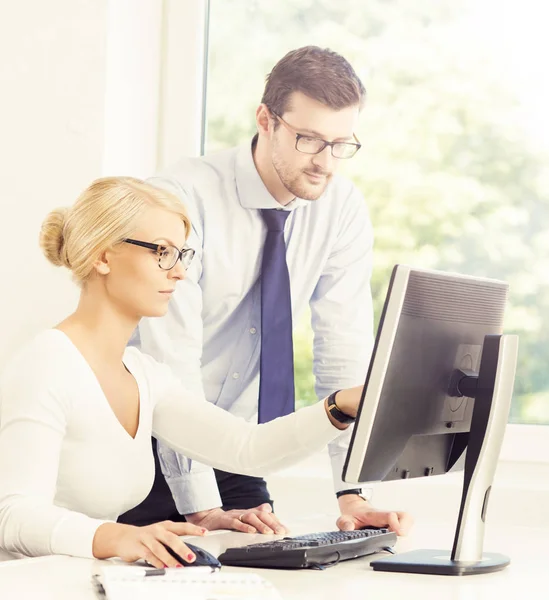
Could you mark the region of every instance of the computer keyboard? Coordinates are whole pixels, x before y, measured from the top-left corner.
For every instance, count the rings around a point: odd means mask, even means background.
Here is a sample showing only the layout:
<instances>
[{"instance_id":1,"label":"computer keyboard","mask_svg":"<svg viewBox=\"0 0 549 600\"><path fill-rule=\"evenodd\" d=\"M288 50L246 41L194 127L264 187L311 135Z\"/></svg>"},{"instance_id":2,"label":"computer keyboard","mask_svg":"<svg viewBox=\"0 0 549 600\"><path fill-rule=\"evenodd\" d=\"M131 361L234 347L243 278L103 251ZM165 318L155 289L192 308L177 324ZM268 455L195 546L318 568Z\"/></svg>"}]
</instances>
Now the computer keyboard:
<instances>
[{"instance_id":1,"label":"computer keyboard","mask_svg":"<svg viewBox=\"0 0 549 600\"><path fill-rule=\"evenodd\" d=\"M346 560L386 550L390 551L397 539L396 534L386 529L371 528L351 531L338 531L317 533L285 538L278 540L227 549L217 558L223 565L256 567L279 568L321 568Z\"/></svg>"}]
</instances>

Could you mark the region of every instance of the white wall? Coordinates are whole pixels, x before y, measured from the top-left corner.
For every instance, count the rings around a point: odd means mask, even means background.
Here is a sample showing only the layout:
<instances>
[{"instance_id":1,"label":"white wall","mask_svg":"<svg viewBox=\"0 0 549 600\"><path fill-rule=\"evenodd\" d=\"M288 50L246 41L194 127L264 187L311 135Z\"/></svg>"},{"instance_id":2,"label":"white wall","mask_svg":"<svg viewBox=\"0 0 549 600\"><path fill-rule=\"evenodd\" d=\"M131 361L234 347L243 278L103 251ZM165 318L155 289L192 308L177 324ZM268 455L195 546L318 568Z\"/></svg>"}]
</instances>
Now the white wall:
<instances>
[{"instance_id":1,"label":"white wall","mask_svg":"<svg viewBox=\"0 0 549 600\"><path fill-rule=\"evenodd\" d=\"M94 178L101 174L103 143L103 122L105 83L105 56L107 0L0 0L0 301L0 369L13 349L43 328L53 325L71 310L77 297L77 290L66 273L49 265L38 249L37 239L41 221L51 208L72 203L79 192Z\"/></svg>"},{"instance_id":2,"label":"white wall","mask_svg":"<svg viewBox=\"0 0 549 600\"><path fill-rule=\"evenodd\" d=\"M0 372L11 352L41 330L55 324L73 309L79 293L66 271L49 265L38 247L38 234L43 217L54 207L72 204L78 195L93 179L105 175L124 174L145 177L181 156L199 153L202 106L202 75L206 0L83 0L0 0Z\"/></svg>"},{"instance_id":3,"label":"white wall","mask_svg":"<svg viewBox=\"0 0 549 600\"><path fill-rule=\"evenodd\" d=\"M79 293L66 270L50 266L37 246L41 222L51 209L72 204L78 195L93 179L108 174L126 174L145 177L155 171L160 159L170 163L185 154L197 154L200 146L200 124L202 93L202 65L205 0L146 0L0 0L0 374L9 356L35 334L64 318L74 307Z\"/></svg>"}]
</instances>

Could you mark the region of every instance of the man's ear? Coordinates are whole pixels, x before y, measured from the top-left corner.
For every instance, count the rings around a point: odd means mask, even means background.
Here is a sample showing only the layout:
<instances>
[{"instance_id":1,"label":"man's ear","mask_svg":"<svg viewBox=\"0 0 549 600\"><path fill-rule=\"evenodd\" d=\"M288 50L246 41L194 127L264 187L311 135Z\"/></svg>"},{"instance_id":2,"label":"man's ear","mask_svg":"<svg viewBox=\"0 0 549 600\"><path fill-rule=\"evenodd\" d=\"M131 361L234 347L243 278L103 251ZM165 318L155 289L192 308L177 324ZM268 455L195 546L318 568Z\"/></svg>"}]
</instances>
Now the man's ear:
<instances>
[{"instance_id":1,"label":"man's ear","mask_svg":"<svg viewBox=\"0 0 549 600\"><path fill-rule=\"evenodd\" d=\"M272 117L271 113L265 104L260 104L256 111L256 124L259 135L265 136L269 135L272 129Z\"/></svg>"},{"instance_id":2,"label":"man's ear","mask_svg":"<svg viewBox=\"0 0 549 600\"><path fill-rule=\"evenodd\" d=\"M104 252L93 264L94 268L99 275L106 275L110 273L110 269L108 253Z\"/></svg>"}]
</instances>

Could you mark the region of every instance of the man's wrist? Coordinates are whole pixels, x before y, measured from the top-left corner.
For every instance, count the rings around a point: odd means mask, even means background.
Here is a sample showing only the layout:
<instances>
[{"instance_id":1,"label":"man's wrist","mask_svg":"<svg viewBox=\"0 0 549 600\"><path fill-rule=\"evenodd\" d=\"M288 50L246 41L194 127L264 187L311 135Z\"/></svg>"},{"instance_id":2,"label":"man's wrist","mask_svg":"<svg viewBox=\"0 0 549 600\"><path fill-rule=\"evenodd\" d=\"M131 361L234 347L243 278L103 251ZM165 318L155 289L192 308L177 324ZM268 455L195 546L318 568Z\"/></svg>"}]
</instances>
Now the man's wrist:
<instances>
[{"instance_id":1,"label":"man's wrist","mask_svg":"<svg viewBox=\"0 0 549 600\"><path fill-rule=\"evenodd\" d=\"M353 504L362 504L366 503L371 507L369 500L363 493L363 489L352 489L350 490L343 490L336 493L337 500L340 507L342 509Z\"/></svg>"},{"instance_id":2,"label":"man's wrist","mask_svg":"<svg viewBox=\"0 0 549 600\"><path fill-rule=\"evenodd\" d=\"M187 522L189 522L192 524L196 524L198 523L207 516L216 511L222 511L222 507L215 507L213 508L193 513L189 513L184 515Z\"/></svg>"},{"instance_id":3,"label":"man's wrist","mask_svg":"<svg viewBox=\"0 0 549 600\"><path fill-rule=\"evenodd\" d=\"M362 497L362 489L360 488L354 488L352 489L341 490L337 492L336 491L336 496L338 499L346 495L358 495Z\"/></svg>"}]
</instances>

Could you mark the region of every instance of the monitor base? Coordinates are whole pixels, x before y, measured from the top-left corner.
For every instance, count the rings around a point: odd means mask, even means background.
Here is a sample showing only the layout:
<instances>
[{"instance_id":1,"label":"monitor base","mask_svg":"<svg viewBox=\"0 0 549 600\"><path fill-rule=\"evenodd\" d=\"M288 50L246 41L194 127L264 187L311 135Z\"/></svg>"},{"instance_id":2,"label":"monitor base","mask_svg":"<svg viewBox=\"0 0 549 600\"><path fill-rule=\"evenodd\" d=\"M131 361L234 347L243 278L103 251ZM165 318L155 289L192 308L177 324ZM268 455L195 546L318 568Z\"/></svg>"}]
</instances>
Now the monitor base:
<instances>
[{"instance_id":1,"label":"monitor base","mask_svg":"<svg viewBox=\"0 0 549 600\"><path fill-rule=\"evenodd\" d=\"M503 569L511 563L509 557L495 553L483 553L481 561L456 561L451 559L450 552L446 550L435 550L430 549L412 551L373 561L369 564L377 571L383 571L443 575L471 575L495 572Z\"/></svg>"}]
</instances>

